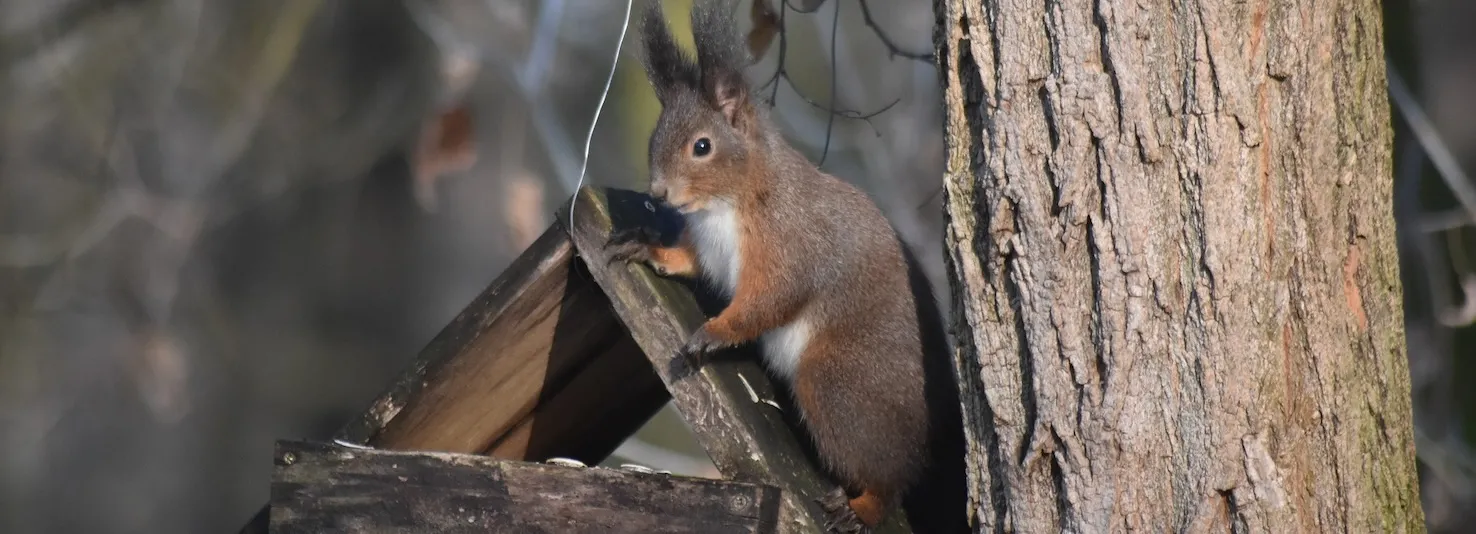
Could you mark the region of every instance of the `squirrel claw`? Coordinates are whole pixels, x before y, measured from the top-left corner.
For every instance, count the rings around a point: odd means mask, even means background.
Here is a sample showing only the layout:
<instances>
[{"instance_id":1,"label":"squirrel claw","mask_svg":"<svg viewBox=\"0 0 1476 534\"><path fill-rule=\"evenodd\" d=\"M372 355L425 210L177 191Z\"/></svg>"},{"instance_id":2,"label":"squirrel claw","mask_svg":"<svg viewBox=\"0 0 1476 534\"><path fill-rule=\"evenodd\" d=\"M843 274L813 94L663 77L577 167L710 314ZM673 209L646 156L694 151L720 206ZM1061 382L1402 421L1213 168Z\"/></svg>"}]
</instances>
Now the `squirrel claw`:
<instances>
[{"instance_id":1,"label":"squirrel claw","mask_svg":"<svg viewBox=\"0 0 1476 534\"><path fill-rule=\"evenodd\" d=\"M643 226L612 231L603 248L608 254L606 265L622 262L628 263L637 262L648 262L651 258L650 245L659 242L659 235L651 228Z\"/></svg>"},{"instance_id":2,"label":"squirrel claw","mask_svg":"<svg viewBox=\"0 0 1476 534\"><path fill-rule=\"evenodd\" d=\"M871 532L850 507L847 496L842 488L837 487L816 501L825 512L826 520L825 528L826 532L850 534L865 534Z\"/></svg>"},{"instance_id":3,"label":"squirrel claw","mask_svg":"<svg viewBox=\"0 0 1476 534\"><path fill-rule=\"evenodd\" d=\"M642 262L646 261L650 259L650 252L647 246L638 242L626 242L615 244L606 244L605 249L608 254L606 265L610 265L619 262L623 263Z\"/></svg>"},{"instance_id":4,"label":"squirrel claw","mask_svg":"<svg viewBox=\"0 0 1476 534\"><path fill-rule=\"evenodd\" d=\"M680 351L680 355L693 359L695 361L699 360L710 352L724 347L727 345L711 335L704 324L694 332L688 339Z\"/></svg>"},{"instance_id":5,"label":"squirrel claw","mask_svg":"<svg viewBox=\"0 0 1476 534\"><path fill-rule=\"evenodd\" d=\"M650 259L649 243L654 242L651 230L643 227L624 229L612 232L603 247L608 255L607 265L619 262L642 262Z\"/></svg>"},{"instance_id":6,"label":"squirrel claw","mask_svg":"<svg viewBox=\"0 0 1476 534\"><path fill-rule=\"evenodd\" d=\"M652 228L645 226L636 226L612 231L606 243L606 247L616 246L622 244L635 242L645 244L653 244L660 241L660 235Z\"/></svg>"}]
</instances>

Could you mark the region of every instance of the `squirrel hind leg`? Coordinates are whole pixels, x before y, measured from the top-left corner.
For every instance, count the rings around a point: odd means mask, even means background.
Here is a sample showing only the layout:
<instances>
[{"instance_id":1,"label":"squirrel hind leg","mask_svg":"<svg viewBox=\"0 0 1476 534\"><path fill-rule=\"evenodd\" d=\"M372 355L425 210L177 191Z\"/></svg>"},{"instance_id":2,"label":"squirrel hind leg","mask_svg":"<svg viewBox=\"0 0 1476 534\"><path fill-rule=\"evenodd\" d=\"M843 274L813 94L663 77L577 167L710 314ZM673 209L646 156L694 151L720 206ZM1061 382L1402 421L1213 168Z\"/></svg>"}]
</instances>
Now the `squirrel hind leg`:
<instances>
[{"instance_id":1,"label":"squirrel hind leg","mask_svg":"<svg viewBox=\"0 0 1476 534\"><path fill-rule=\"evenodd\" d=\"M856 498L849 498L843 487L838 486L818 500L826 515L826 532L848 534L868 534L883 518L887 507L885 498L870 490L865 490Z\"/></svg>"}]
</instances>

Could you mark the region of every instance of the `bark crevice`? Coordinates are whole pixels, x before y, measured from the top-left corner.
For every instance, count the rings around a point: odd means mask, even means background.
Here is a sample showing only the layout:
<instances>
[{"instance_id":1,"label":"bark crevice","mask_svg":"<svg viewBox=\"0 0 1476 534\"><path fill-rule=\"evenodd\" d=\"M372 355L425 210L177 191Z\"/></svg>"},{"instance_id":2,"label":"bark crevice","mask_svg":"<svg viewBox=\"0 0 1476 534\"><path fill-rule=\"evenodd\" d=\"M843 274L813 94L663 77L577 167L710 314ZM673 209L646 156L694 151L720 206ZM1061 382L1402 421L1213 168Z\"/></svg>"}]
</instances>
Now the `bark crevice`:
<instances>
[{"instance_id":1,"label":"bark crevice","mask_svg":"<svg viewBox=\"0 0 1476 534\"><path fill-rule=\"evenodd\" d=\"M1055 0L1043 4L937 0L948 136L945 201L957 353L970 437L976 504L981 531L1405 531L1421 526L1412 450L1407 367L1402 350L1402 321L1390 205L1388 108L1377 87L1383 82L1376 1L1360 0L1337 9L1318 9L1302 0L1276 7L1210 0L1156 4Z\"/></svg>"}]
</instances>

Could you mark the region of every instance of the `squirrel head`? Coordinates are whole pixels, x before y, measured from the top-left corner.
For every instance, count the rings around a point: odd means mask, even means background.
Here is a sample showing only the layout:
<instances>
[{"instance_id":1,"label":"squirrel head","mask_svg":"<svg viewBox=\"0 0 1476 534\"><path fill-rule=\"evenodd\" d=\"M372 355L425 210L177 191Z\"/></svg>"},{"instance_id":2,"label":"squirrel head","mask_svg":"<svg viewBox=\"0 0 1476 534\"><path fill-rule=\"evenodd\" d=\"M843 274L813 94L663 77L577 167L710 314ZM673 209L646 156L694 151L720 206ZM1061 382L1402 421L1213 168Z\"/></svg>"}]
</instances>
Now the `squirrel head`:
<instances>
[{"instance_id":1,"label":"squirrel head","mask_svg":"<svg viewBox=\"0 0 1476 534\"><path fill-rule=\"evenodd\" d=\"M757 158L762 157L762 121L742 71L752 62L726 3L720 0L695 0L691 10L691 25L696 48L695 61L677 46L664 19L660 0L649 0L641 26L644 49L643 64L662 109L649 141L650 193L686 213L700 210L713 201L732 201L741 188L751 184Z\"/></svg>"}]
</instances>

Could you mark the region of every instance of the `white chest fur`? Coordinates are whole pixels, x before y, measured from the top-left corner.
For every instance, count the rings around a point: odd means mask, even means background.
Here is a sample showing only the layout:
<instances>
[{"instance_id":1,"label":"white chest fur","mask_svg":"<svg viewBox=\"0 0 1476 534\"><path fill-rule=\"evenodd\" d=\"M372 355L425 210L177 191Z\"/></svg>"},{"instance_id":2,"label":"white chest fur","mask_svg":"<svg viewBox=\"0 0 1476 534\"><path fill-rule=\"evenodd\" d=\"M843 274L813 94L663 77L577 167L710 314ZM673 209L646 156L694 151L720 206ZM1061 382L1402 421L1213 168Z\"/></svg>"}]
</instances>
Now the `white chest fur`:
<instances>
[{"instance_id":1,"label":"white chest fur","mask_svg":"<svg viewBox=\"0 0 1476 534\"><path fill-rule=\"evenodd\" d=\"M736 290L742 263L741 252L741 222L732 206L721 201L711 203L706 209L686 215L701 272L727 297L731 298ZM770 370L787 381L793 381L800 359L811 337L811 324L802 316L787 324L766 332L760 340L763 356Z\"/></svg>"},{"instance_id":2,"label":"white chest fur","mask_svg":"<svg viewBox=\"0 0 1476 534\"><path fill-rule=\"evenodd\" d=\"M714 201L704 209L687 215L687 222L690 226L691 236L702 272L727 297L731 298L736 288L741 265L740 247L741 239L740 222L735 211L731 205L721 201Z\"/></svg>"},{"instance_id":3,"label":"white chest fur","mask_svg":"<svg viewBox=\"0 0 1476 534\"><path fill-rule=\"evenodd\" d=\"M801 357L810 339L811 333L811 324L802 316L787 324L769 331L761 337L761 348L766 364L772 372L788 382L793 383Z\"/></svg>"}]
</instances>

